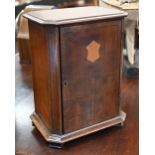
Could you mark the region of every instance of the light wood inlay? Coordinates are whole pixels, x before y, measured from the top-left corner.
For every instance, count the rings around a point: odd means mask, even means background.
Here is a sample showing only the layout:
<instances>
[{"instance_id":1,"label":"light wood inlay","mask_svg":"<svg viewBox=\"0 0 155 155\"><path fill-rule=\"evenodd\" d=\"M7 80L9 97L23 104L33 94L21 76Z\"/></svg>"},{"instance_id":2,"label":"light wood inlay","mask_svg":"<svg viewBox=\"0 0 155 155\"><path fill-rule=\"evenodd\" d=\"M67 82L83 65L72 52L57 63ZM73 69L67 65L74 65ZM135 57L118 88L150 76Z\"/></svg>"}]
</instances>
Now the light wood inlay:
<instances>
[{"instance_id":1,"label":"light wood inlay","mask_svg":"<svg viewBox=\"0 0 155 155\"><path fill-rule=\"evenodd\" d=\"M87 60L93 63L94 62L98 59L99 59L100 55L99 54L99 50L101 45L95 41L94 40L86 47L87 51Z\"/></svg>"}]
</instances>

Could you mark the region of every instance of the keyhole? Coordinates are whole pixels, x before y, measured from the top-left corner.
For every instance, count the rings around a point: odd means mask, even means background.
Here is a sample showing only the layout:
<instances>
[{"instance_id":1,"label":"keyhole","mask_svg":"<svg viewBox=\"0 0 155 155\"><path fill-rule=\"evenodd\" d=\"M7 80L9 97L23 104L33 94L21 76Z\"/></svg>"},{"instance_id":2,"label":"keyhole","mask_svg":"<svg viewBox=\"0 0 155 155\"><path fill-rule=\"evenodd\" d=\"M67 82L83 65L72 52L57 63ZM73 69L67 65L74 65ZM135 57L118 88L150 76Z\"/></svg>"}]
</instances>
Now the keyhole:
<instances>
[{"instance_id":1,"label":"keyhole","mask_svg":"<svg viewBox=\"0 0 155 155\"><path fill-rule=\"evenodd\" d=\"M67 86L68 85L67 81L64 81L64 86Z\"/></svg>"}]
</instances>

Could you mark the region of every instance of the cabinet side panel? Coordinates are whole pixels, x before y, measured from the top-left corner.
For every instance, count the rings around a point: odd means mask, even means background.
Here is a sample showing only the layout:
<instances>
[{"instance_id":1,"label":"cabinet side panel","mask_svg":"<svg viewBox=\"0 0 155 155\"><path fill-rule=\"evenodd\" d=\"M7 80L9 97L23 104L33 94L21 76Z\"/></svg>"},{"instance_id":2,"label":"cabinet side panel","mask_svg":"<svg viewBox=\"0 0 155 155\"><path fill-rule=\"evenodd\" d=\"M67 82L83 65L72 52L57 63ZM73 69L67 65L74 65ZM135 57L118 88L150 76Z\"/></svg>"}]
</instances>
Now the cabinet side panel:
<instances>
[{"instance_id":1,"label":"cabinet side panel","mask_svg":"<svg viewBox=\"0 0 155 155\"><path fill-rule=\"evenodd\" d=\"M39 116L43 122L44 122L48 129L52 130L51 113L51 103L50 84L49 64L48 51L48 45L46 31L45 27L30 21L29 22L29 28L30 38L30 42L32 57L32 61L33 81L34 96L35 104L35 111Z\"/></svg>"},{"instance_id":2,"label":"cabinet side panel","mask_svg":"<svg viewBox=\"0 0 155 155\"><path fill-rule=\"evenodd\" d=\"M63 129L62 128L62 121L61 98L61 85L60 68L61 70L60 64L60 60L59 35L59 28L57 27L52 26L48 26L48 37L49 55L50 70L51 88L51 103L52 101L51 108L51 114L53 130L53 133L60 134L61 134Z\"/></svg>"},{"instance_id":3,"label":"cabinet side panel","mask_svg":"<svg viewBox=\"0 0 155 155\"><path fill-rule=\"evenodd\" d=\"M122 88L121 90L122 86L122 80L123 76L122 78L123 74L123 53L124 39L124 31L125 33L124 26L124 17L121 21L121 26L120 35L121 39L120 44L120 50L121 48L120 53L121 51L120 58L121 56L120 63L120 85L119 83L120 87L119 92L117 93L122 94L122 90L121 92ZM121 102L122 104L121 100L121 96L119 99L119 111L121 114L122 107Z\"/></svg>"}]
</instances>

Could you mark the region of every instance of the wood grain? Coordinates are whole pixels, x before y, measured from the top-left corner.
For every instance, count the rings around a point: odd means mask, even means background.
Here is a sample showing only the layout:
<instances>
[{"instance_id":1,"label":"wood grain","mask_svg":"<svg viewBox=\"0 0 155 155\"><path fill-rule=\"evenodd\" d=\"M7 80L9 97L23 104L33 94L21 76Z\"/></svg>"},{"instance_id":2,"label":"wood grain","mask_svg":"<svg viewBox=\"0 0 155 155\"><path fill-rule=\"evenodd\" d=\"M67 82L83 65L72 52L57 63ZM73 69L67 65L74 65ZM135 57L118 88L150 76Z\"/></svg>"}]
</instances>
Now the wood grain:
<instances>
[{"instance_id":1,"label":"wood grain","mask_svg":"<svg viewBox=\"0 0 155 155\"><path fill-rule=\"evenodd\" d=\"M124 77L122 80L121 95L121 101L123 110L127 112L127 117L126 122L124 127L120 129L121 128L114 127L110 128L73 141L68 143L66 143L65 147L61 150L57 150L49 148L46 142L36 128L33 127L31 121L29 117L34 110L34 103L32 85L32 78L31 65L19 65L19 59L16 55L16 125L16 155L22 154L22 155L27 153L34 155L74 155L72 154L81 155L139 155L138 146L139 146L138 142L139 120L138 115L139 117L138 94L138 80L130 79L129 80Z\"/></svg>"},{"instance_id":2,"label":"wood grain","mask_svg":"<svg viewBox=\"0 0 155 155\"><path fill-rule=\"evenodd\" d=\"M36 107L35 111L43 120L48 129L49 129L54 133L58 133L60 134L62 130L61 115L61 107L60 96L61 98L60 89L60 75L59 60L59 50L58 39L59 41L58 29L54 27L49 30L48 26L42 26L32 22L29 22L30 36L30 40L32 53L33 79L34 83L33 84L34 88L34 92Z\"/></svg>"},{"instance_id":3,"label":"wood grain","mask_svg":"<svg viewBox=\"0 0 155 155\"><path fill-rule=\"evenodd\" d=\"M65 133L69 132L92 125L99 122L103 121L118 115L119 97L120 64L121 58L121 49L120 45L121 37L121 21L116 21L114 22L106 22L81 25L71 26L67 26L61 29L61 46L62 76L62 87L64 116L63 114L64 122L64 131ZM87 46L94 40L99 43L101 46L99 50L100 58L93 63L87 61Z\"/></svg>"},{"instance_id":4,"label":"wood grain","mask_svg":"<svg viewBox=\"0 0 155 155\"><path fill-rule=\"evenodd\" d=\"M61 137L67 134L73 135L72 139L79 137L84 135L77 131L90 127L91 130L85 130L85 134L86 135L95 131L91 127L95 125L119 117L121 112L120 103L120 77L122 61L122 29L123 25L122 20L124 19L120 17L116 19L100 20L94 23L94 21L61 25L42 25L29 20L30 39L32 54L33 82L34 87L35 111L38 119L34 119L32 114L32 121L47 141L55 142L55 137ZM88 61L88 55L90 51L97 50L98 54L96 61L92 62ZM89 45L95 41L97 45L90 49ZM97 131L106 127L106 125L101 128L98 126ZM74 135L73 132L77 132L80 135ZM109 125L116 125L115 121ZM59 142L62 143L62 139L60 138ZM49 130L49 134L45 131ZM65 138L67 142L69 139ZM123 121L117 122L122 123ZM56 135L53 139L54 134Z\"/></svg>"},{"instance_id":5,"label":"wood grain","mask_svg":"<svg viewBox=\"0 0 155 155\"><path fill-rule=\"evenodd\" d=\"M51 116L51 108L50 89L50 84L49 65L49 61L45 61L48 59L48 53L47 38L45 29L41 26L37 24L33 23L29 23L30 41L32 56L33 77L33 83L35 103L35 110L38 114L44 121L46 126L50 129L52 129Z\"/></svg>"}]
</instances>

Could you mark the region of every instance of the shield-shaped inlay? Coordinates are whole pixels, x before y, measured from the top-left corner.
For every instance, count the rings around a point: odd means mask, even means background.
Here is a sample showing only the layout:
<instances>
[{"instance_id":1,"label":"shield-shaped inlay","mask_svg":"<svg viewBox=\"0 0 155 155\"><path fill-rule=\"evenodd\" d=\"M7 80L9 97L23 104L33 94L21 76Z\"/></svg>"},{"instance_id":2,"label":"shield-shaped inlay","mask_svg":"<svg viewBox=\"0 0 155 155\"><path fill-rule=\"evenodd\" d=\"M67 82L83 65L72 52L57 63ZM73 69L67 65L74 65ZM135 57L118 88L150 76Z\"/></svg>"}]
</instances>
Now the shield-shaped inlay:
<instances>
[{"instance_id":1,"label":"shield-shaped inlay","mask_svg":"<svg viewBox=\"0 0 155 155\"><path fill-rule=\"evenodd\" d=\"M87 60L93 63L98 59L99 59L100 55L99 54L99 49L101 45L97 42L93 40L90 44L89 42L89 45L86 47L87 51Z\"/></svg>"}]
</instances>

